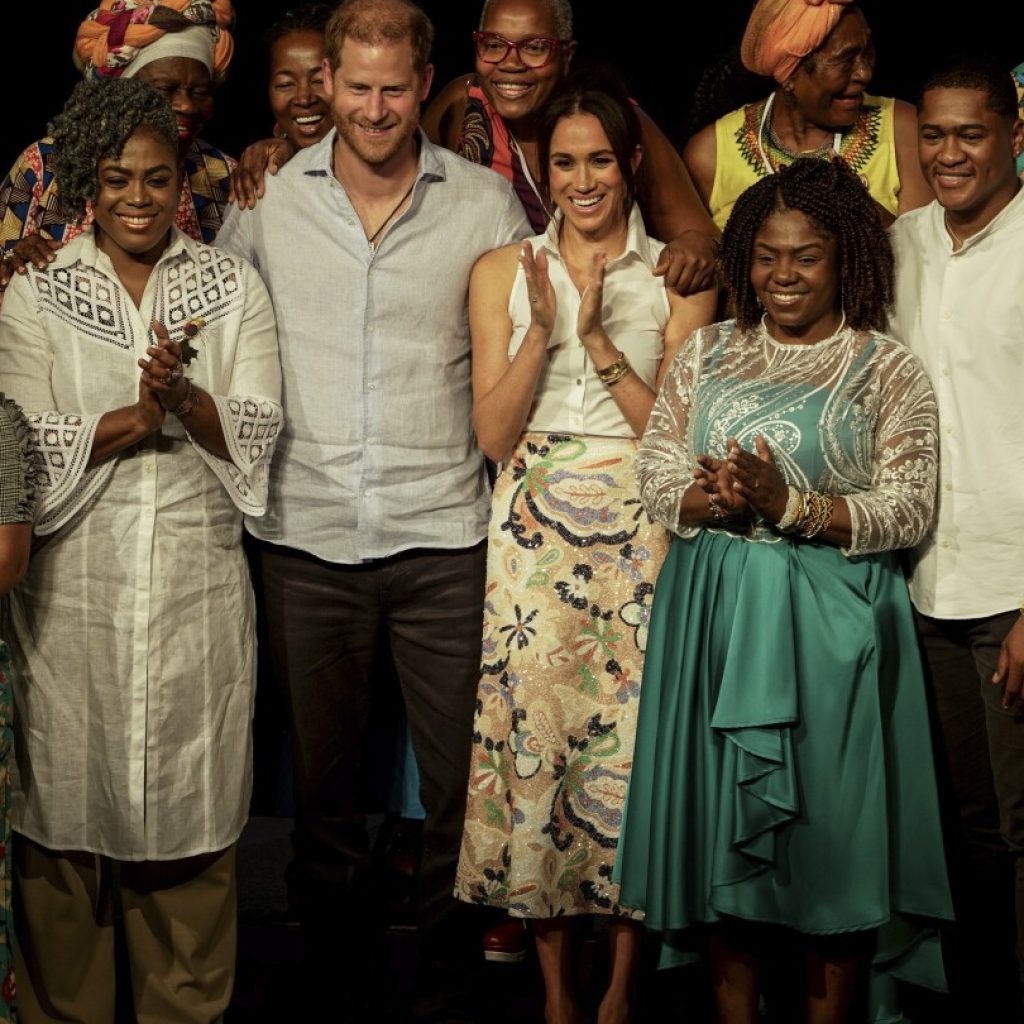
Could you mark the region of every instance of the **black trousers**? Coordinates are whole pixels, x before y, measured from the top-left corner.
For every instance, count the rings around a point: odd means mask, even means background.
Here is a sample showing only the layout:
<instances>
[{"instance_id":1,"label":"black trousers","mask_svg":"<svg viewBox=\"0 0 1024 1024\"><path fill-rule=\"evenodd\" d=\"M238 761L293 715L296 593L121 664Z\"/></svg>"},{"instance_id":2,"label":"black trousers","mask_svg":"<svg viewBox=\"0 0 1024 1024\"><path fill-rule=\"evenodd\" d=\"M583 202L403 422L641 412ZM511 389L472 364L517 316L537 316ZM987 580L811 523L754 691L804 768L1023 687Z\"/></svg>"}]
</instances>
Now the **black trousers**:
<instances>
[{"instance_id":1,"label":"black trousers","mask_svg":"<svg viewBox=\"0 0 1024 1024\"><path fill-rule=\"evenodd\" d=\"M471 1020L470 1011L455 1006L480 957L479 932L452 894L463 823L475 700L479 674L486 550L483 542L469 550L418 549L357 566L329 564L300 551L263 544L260 553L271 659L288 707L293 745L296 797L294 886L307 949L320 980L336 994L342 988L356 993L372 968L374 922L381 916L369 902L367 833L361 800L369 718L380 638L387 636L404 699L421 780L421 797L426 810L420 879L420 1020Z\"/></svg>"},{"instance_id":2,"label":"black trousers","mask_svg":"<svg viewBox=\"0 0 1024 1024\"><path fill-rule=\"evenodd\" d=\"M951 998L965 1020L1021 1021L1021 978L1024 968L1024 713L1001 708L1002 687L991 683L1003 639L1020 616L1016 611L983 618L962 620L940 620L916 614L936 718L938 770L946 801L949 861L957 924L943 941Z\"/></svg>"}]
</instances>

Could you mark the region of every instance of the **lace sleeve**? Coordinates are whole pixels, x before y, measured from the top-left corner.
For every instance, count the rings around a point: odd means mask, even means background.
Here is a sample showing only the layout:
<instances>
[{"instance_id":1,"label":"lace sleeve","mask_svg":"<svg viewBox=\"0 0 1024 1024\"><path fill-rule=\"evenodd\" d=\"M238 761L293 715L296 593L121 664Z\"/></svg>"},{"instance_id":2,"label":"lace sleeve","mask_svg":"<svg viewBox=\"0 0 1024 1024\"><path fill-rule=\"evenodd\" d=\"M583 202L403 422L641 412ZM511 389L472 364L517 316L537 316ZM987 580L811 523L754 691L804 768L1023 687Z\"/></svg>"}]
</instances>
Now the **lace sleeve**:
<instances>
[{"instance_id":1,"label":"lace sleeve","mask_svg":"<svg viewBox=\"0 0 1024 1024\"><path fill-rule=\"evenodd\" d=\"M87 467L100 414L64 413L54 408L56 404L51 385L52 350L38 317L29 276L15 275L9 285L0 322L0 387L24 409L29 428L32 471L36 500L35 533L41 534L53 533L67 523L103 489L115 469L112 459L91 469Z\"/></svg>"},{"instance_id":2,"label":"lace sleeve","mask_svg":"<svg viewBox=\"0 0 1024 1024\"><path fill-rule=\"evenodd\" d=\"M226 489L240 511L250 516L262 516L266 510L269 482L269 467L283 418L280 402L281 379L275 319L269 296L257 272L247 262L243 272L246 302L225 394L210 394L217 409L230 462L212 454L190 437L195 448Z\"/></svg>"},{"instance_id":3,"label":"lace sleeve","mask_svg":"<svg viewBox=\"0 0 1024 1024\"><path fill-rule=\"evenodd\" d=\"M34 516L35 500L32 466L29 424L17 404L0 393L0 525L31 522Z\"/></svg>"},{"instance_id":4,"label":"lace sleeve","mask_svg":"<svg viewBox=\"0 0 1024 1024\"><path fill-rule=\"evenodd\" d=\"M918 360L905 348L893 344L880 366L881 392L872 464L872 487L868 491L844 495L850 514L852 541L846 554L855 555L912 547L923 539L931 523L936 495L938 426L936 404L932 388Z\"/></svg>"},{"instance_id":5,"label":"lace sleeve","mask_svg":"<svg viewBox=\"0 0 1024 1024\"><path fill-rule=\"evenodd\" d=\"M262 516L266 509L269 480L269 466L283 419L280 404L257 396L227 396L213 395L231 462L220 459L193 441L194 446L224 486L240 511L250 516Z\"/></svg>"},{"instance_id":6,"label":"lace sleeve","mask_svg":"<svg viewBox=\"0 0 1024 1024\"><path fill-rule=\"evenodd\" d=\"M694 385L700 361L702 331L696 331L675 357L658 395L637 453L636 466L642 501L651 517L681 537L693 537L699 532L699 527L683 525L680 521L680 507L684 493L693 482L692 471L696 463L689 446L689 418Z\"/></svg>"}]
</instances>

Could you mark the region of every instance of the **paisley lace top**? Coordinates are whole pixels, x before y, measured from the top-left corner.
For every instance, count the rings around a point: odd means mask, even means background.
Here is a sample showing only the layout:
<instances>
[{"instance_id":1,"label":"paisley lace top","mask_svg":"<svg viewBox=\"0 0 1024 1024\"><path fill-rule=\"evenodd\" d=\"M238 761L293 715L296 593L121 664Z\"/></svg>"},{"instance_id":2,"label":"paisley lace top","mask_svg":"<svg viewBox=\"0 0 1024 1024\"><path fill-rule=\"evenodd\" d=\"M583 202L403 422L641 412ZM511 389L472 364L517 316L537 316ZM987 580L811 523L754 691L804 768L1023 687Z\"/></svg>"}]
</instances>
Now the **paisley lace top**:
<instances>
[{"instance_id":1,"label":"paisley lace top","mask_svg":"<svg viewBox=\"0 0 1024 1024\"><path fill-rule=\"evenodd\" d=\"M774 340L763 326L744 332L729 321L696 330L674 360L654 407L636 460L642 498L651 515L682 537L696 536L700 528L680 522L680 505L700 453L723 458L730 436L751 451L757 434L764 434L783 478L795 486L844 497L850 510L852 541L846 553L855 555L914 546L925 535L933 515L937 466L937 412L932 388L918 360L902 345L883 335L846 328L814 345L783 344ZM780 535L761 525L750 539L776 541Z\"/></svg>"}]
</instances>

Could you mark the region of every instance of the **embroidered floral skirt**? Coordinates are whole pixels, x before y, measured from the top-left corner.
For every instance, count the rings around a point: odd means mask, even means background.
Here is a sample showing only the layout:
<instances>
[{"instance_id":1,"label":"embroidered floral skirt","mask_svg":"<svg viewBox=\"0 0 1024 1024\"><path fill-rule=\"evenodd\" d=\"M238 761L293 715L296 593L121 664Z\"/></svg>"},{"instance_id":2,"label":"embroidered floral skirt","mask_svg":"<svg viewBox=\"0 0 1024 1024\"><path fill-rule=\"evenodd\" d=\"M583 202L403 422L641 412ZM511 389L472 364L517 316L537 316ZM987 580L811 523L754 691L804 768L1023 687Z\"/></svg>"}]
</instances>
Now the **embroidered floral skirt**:
<instances>
[{"instance_id":1,"label":"embroidered floral skirt","mask_svg":"<svg viewBox=\"0 0 1024 1024\"><path fill-rule=\"evenodd\" d=\"M526 433L496 482L490 526L481 677L477 703L466 820L455 891L462 900L502 907L515 916L540 917L581 913L624 913L611 877L631 765L648 619L655 582L670 539L642 510L633 465L637 442L627 439Z\"/></svg>"}]
</instances>

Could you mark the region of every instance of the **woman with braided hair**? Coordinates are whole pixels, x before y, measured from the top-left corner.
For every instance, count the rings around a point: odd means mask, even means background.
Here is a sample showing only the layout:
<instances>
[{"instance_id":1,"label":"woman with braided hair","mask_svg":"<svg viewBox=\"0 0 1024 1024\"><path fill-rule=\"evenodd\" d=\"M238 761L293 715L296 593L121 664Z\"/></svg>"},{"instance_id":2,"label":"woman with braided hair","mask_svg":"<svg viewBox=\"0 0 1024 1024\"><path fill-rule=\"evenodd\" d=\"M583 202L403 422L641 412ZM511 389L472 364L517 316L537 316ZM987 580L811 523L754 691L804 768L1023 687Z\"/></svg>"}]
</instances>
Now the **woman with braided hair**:
<instances>
[{"instance_id":1,"label":"woman with braided hair","mask_svg":"<svg viewBox=\"0 0 1024 1024\"><path fill-rule=\"evenodd\" d=\"M179 152L184 171L174 224L197 241L211 243L223 220L233 160L198 137L213 113L213 86L224 77L234 50L229 28L234 18L231 0L103 0L81 23L74 45L73 59L86 80L102 81L136 77L166 95L175 115ZM77 220L62 205L53 158L53 139L46 137L24 150L0 186L0 289L5 287L12 271L25 272L26 261L42 269L58 249L86 229L91 222L91 213Z\"/></svg>"},{"instance_id":2,"label":"woman with braided hair","mask_svg":"<svg viewBox=\"0 0 1024 1024\"><path fill-rule=\"evenodd\" d=\"M866 190L842 161L800 160L753 186L738 200L723 235L720 260L737 319L697 330L675 358L655 405L636 460L642 499L651 516L676 534L658 581L648 640L634 761L617 867L623 904L646 911L646 925L662 934L666 957L708 946L720 1020L751 1023L758 1018L758 960L788 940L803 954L808 1022L845 1021L858 977L871 960L878 971L941 988L944 980L934 922L951 917L922 678L907 590L894 551L919 543L931 520L936 484L937 410L931 388L915 356L882 333L893 290L893 253Z\"/></svg>"}]
</instances>

